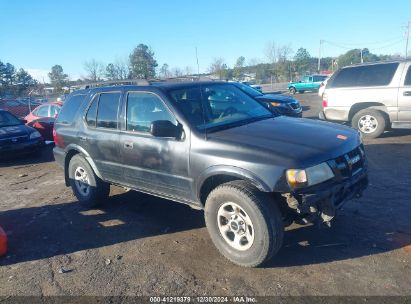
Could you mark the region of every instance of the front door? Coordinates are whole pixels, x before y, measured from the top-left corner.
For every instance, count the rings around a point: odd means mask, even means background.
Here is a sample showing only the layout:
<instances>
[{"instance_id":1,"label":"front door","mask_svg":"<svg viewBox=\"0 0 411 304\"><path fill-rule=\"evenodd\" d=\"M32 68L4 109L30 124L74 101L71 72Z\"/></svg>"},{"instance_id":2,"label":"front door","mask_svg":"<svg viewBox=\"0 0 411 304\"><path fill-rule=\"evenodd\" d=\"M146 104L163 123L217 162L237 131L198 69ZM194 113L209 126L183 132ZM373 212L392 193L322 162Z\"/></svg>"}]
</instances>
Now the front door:
<instances>
[{"instance_id":1,"label":"front door","mask_svg":"<svg viewBox=\"0 0 411 304\"><path fill-rule=\"evenodd\" d=\"M398 92L398 121L401 122L411 122L411 63L408 63L405 69L406 74L402 77L400 86Z\"/></svg>"},{"instance_id":2,"label":"front door","mask_svg":"<svg viewBox=\"0 0 411 304\"><path fill-rule=\"evenodd\" d=\"M158 120L169 120L176 126L177 122L170 110L159 96L151 92L133 91L126 94L125 111L125 125L120 136L120 146L124 171L124 177L126 182L134 188L159 193L168 196L191 200L191 180L188 176L189 146L189 138L184 136L180 139L170 138L160 138L152 136L150 132L151 122Z\"/></svg>"}]
</instances>

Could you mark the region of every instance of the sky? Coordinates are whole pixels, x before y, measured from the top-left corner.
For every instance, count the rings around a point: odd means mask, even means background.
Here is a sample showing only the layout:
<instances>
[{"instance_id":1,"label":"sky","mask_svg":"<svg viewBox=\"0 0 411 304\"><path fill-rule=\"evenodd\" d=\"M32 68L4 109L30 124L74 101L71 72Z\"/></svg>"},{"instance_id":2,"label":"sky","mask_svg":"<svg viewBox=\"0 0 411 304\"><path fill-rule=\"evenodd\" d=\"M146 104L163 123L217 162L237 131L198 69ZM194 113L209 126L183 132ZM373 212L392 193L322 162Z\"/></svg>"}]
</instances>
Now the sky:
<instances>
[{"instance_id":1,"label":"sky","mask_svg":"<svg viewBox=\"0 0 411 304\"><path fill-rule=\"evenodd\" d=\"M411 0L356 1L352 0L338 1L285 1L263 0L259 1L229 0L152 0L72 0L68 1L50 0L0 0L0 60L28 70L36 79L48 82L47 74L53 65L60 64L72 80L86 75L84 61L95 59L105 64L118 60L126 60L134 47L141 43L149 45L154 52L159 66L166 62L171 68L176 67L183 69L188 66L196 73L197 69L195 47L198 51L200 72L206 72L213 58L222 57L229 66L233 66L238 56L244 56L247 62L266 61L265 50L271 41L279 45L290 45L295 53L300 46L306 48L312 56L318 56L320 40L324 40L322 51L323 56L337 56L351 48L369 48L371 52L379 54L405 53L405 26L411 18Z\"/></svg>"}]
</instances>

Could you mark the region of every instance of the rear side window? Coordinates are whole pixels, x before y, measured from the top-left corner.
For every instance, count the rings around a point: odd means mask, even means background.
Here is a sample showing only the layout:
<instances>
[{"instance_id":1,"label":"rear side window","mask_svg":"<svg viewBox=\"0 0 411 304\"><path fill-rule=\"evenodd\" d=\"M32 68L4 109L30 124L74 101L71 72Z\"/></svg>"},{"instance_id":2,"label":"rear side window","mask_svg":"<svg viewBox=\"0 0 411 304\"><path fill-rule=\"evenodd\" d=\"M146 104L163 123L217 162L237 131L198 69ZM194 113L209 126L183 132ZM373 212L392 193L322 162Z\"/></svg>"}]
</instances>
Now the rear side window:
<instances>
[{"instance_id":1,"label":"rear side window","mask_svg":"<svg viewBox=\"0 0 411 304\"><path fill-rule=\"evenodd\" d=\"M57 123L70 124L72 123L74 119L78 109L79 109L86 95L74 95L65 102L63 107L60 112L57 119Z\"/></svg>"},{"instance_id":2,"label":"rear side window","mask_svg":"<svg viewBox=\"0 0 411 304\"><path fill-rule=\"evenodd\" d=\"M34 114L35 116L42 117L48 117L49 111L49 106L42 106L38 108L34 111L33 115Z\"/></svg>"},{"instance_id":3,"label":"rear side window","mask_svg":"<svg viewBox=\"0 0 411 304\"><path fill-rule=\"evenodd\" d=\"M87 125L92 127L96 127L97 112L98 98L100 96L96 95L98 96L94 97L92 102L87 112L86 119Z\"/></svg>"},{"instance_id":4,"label":"rear side window","mask_svg":"<svg viewBox=\"0 0 411 304\"><path fill-rule=\"evenodd\" d=\"M408 69L405 79L404 84L406 86L411 86L411 65Z\"/></svg>"},{"instance_id":5,"label":"rear side window","mask_svg":"<svg viewBox=\"0 0 411 304\"><path fill-rule=\"evenodd\" d=\"M97 115L97 127L115 129L117 129L118 119L117 121L118 110L121 93L104 93L100 94L99 102L98 106Z\"/></svg>"},{"instance_id":6,"label":"rear side window","mask_svg":"<svg viewBox=\"0 0 411 304\"><path fill-rule=\"evenodd\" d=\"M320 82L324 81L327 77L325 76L313 76L313 81L316 82Z\"/></svg>"},{"instance_id":7,"label":"rear side window","mask_svg":"<svg viewBox=\"0 0 411 304\"><path fill-rule=\"evenodd\" d=\"M399 64L400 63L390 63L386 64L378 64L345 68L340 71L331 82L330 87L338 88L341 87L363 87L376 86L384 86L390 83Z\"/></svg>"}]
</instances>

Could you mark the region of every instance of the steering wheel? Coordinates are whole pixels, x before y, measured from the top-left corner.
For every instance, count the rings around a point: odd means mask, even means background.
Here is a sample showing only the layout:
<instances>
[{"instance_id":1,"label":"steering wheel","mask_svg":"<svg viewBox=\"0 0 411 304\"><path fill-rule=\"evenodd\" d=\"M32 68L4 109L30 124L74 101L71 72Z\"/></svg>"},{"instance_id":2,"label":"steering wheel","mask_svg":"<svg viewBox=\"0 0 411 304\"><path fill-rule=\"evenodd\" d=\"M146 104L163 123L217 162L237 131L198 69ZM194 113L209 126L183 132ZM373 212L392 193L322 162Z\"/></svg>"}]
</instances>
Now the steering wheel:
<instances>
[{"instance_id":1,"label":"steering wheel","mask_svg":"<svg viewBox=\"0 0 411 304\"><path fill-rule=\"evenodd\" d=\"M236 108L232 107L230 107L226 108L220 115L219 118L225 117L225 116L234 114L238 112Z\"/></svg>"}]
</instances>

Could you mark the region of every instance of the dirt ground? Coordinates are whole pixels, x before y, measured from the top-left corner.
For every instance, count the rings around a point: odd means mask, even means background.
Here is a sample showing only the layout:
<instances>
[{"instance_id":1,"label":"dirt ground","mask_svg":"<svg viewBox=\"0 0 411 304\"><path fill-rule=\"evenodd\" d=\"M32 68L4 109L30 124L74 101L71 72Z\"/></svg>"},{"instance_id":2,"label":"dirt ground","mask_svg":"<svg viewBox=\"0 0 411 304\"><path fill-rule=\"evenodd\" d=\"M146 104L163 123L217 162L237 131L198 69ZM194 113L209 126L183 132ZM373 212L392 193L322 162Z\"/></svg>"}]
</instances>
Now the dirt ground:
<instances>
[{"instance_id":1,"label":"dirt ground","mask_svg":"<svg viewBox=\"0 0 411 304\"><path fill-rule=\"evenodd\" d=\"M0 164L0 224L7 232L9 239L9 254L0 259L0 295L175 295L363 295L411 295L411 130L388 132L380 139L370 140L365 143L369 160L370 184L363 197L347 203L330 229L296 226L290 227L285 234L284 246L276 257L265 268L247 269L233 265L220 255L211 242L204 224L203 213L173 202L112 187L110 200L99 209L83 210L64 183L62 171L54 161L50 147L44 149L40 157L13 160ZM304 104L304 117L317 117L321 101L315 94L307 93L295 96Z\"/></svg>"}]
</instances>

